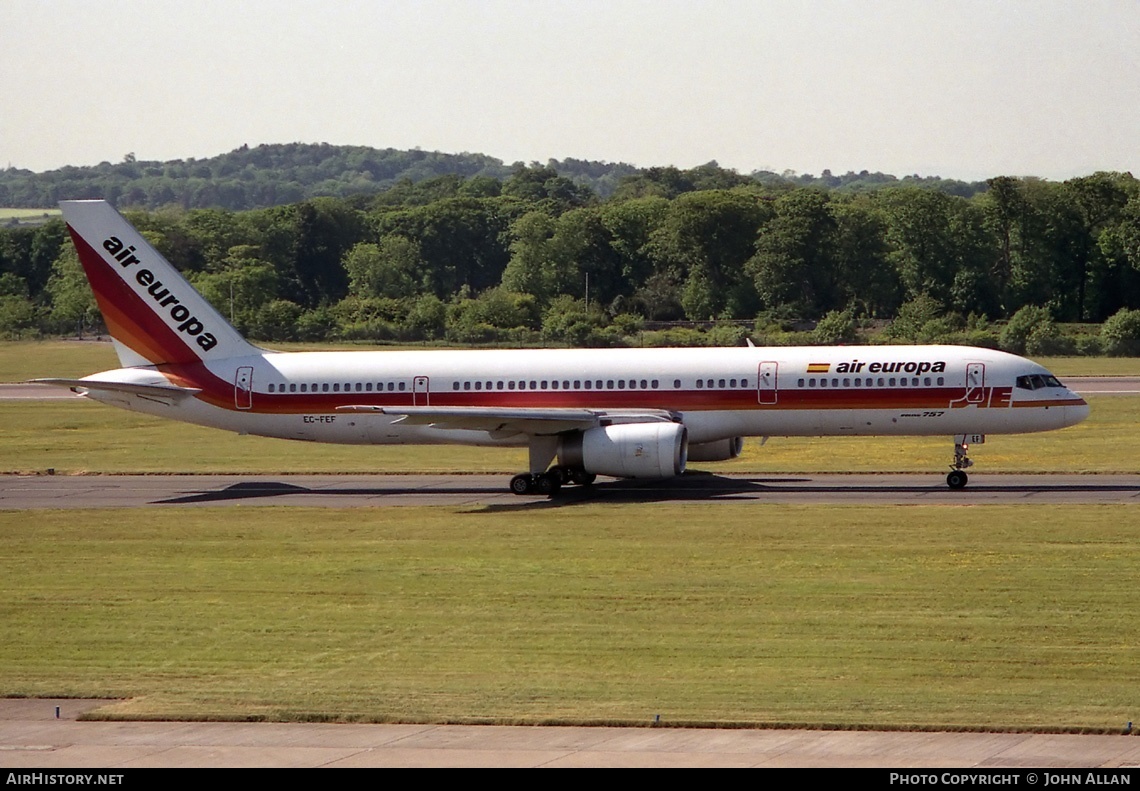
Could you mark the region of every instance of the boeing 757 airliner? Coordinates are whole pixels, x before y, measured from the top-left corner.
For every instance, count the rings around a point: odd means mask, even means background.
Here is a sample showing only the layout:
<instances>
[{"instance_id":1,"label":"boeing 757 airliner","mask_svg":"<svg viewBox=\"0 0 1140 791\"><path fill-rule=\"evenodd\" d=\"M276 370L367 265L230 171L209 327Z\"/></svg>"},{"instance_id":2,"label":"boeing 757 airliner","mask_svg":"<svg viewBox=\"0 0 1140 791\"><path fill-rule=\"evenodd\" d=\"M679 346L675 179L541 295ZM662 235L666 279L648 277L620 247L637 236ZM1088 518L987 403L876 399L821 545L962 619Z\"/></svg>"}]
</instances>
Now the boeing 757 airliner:
<instances>
[{"instance_id":1,"label":"boeing 757 airliner","mask_svg":"<svg viewBox=\"0 0 1140 791\"><path fill-rule=\"evenodd\" d=\"M273 352L250 345L108 202L62 201L63 215L123 367L79 379L41 379L116 407L246 434L330 443L521 446L529 448L529 470L513 477L509 487L517 494L551 494L566 484L590 484L598 474L626 478L664 478L681 474L689 462L734 459L747 436L952 436L955 449L947 484L956 490L967 485L968 447L991 434L1038 432L1072 426L1089 416L1088 404L1037 363L1006 353L979 348L942 346L820 347L685 349Z\"/></svg>"}]
</instances>

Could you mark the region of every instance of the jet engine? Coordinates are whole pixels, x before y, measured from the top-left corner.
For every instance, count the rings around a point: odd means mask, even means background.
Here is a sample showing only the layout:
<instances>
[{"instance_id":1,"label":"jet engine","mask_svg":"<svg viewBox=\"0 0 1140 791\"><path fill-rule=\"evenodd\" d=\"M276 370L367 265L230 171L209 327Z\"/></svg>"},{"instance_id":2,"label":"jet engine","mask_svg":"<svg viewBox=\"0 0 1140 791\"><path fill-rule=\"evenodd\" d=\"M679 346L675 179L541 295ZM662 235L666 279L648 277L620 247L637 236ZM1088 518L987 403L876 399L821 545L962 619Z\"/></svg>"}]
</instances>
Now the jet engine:
<instances>
[{"instance_id":1,"label":"jet engine","mask_svg":"<svg viewBox=\"0 0 1140 791\"><path fill-rule=\"evenodd\" d=\"M723 440L697 444L690 444L688 448L688 460L694 462L712 462L733 459L739 456L743 447L743 437L734 437Z\"/></svg>"},{"instance_id":2,"label":"jet engine","mask_svg":"<svg viewBox=\"0 0 1140 791\"><path fill-rule=\"evenodd\" d=\"M590 473L625 478L666 478L684 473L687 455L687 431L682 424L668 422L622 424L597 427L563 438L558 451L560 465L580 469Z\"/></svg>"}]
</instances>

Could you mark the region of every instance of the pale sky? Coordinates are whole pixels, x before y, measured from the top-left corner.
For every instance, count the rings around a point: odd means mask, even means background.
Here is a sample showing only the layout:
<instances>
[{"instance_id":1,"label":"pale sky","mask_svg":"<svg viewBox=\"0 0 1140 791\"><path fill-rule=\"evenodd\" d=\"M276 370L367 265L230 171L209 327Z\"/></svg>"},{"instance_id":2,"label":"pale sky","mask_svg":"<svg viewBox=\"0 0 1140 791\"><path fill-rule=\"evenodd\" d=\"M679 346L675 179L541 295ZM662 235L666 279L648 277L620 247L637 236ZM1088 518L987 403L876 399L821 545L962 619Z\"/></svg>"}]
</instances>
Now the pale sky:
<instances>
[{"instance_id":1,"label":"pale sky","mask_svg":"<svg viewBox=\"0 0 1140 791\"><path fill-rule=\"evenodd\" d=\"M566 157L687 168L712 160L745 173L758 169L805 172L864 170L978 180L997 175L1033 175L1057 180L1101 170L1140 171L1140 4L1135 0L954 0L735 0L681 1L345 0L0 0L0 164L36 170L120 160L131 151L142 161L214 156L245 144L318 142L489 154L508 163Z\"/></svg>"}]
</instances>

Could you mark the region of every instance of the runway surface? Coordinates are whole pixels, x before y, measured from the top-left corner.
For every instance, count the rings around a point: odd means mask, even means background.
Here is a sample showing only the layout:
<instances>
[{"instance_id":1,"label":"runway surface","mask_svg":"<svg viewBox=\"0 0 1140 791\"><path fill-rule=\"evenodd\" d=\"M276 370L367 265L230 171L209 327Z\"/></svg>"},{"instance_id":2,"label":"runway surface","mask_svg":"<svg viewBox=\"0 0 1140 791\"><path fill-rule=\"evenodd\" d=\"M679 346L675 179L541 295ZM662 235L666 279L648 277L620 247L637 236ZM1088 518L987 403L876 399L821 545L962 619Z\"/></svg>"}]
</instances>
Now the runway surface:
<instances>
[{"instance_id":1,"label":"runway surface","mask_svg":"<svg viewBox=\"0 0 1140 791\"><path fill-rule=\"evenodd\" d=\"M1140 377L1123 376L1113 377L1063 377L1063 383L1081 395L1133 395L1140 394ZM19 383L0 383L0 400L31 400L35 401L75 399L81 397L64 388L46 385Z\"/></svg>"},{"instance_id":2,"label":"runway surface","mask_svg":"<svg viewBox=\"0 0 1140 791\"><path fill-rule=\"evenodd\" d=\"M496 726L133 722L76 722L77 714L101 704L97 701L57 700L0 700L0 765L8 768L277 767L739 767L1056 768L1122 768L1140 766L1140 739L1115 735L959 733L901 733L897 732L655 728L521 727ZM1107 782L1131 773L1103 773ZM55 705L61 706L61 719L55 719Z\"/></svg>"},{"instance_id":3,"label":"runway surface","mask_svg":"<svg viewBox=\"0 0 1140 791\"><path fill-rule=\"evenodd\" d=\"M308 475L286 476L217 475L30 476L0 475L0 509L86 508L259 505L325 507L367 507L433 505L526 508L570 507L590 503L719 503L742 502L801 504L885 504L1140 503L1140 475L1024 475L974 474L966 490L950 491L940 473L925 474L729 475L694 474L663 481L629 481L602 478L592 487L567 487L552 498L512 495L507 491L508 475Z\"/></svg>"}]
</instances>

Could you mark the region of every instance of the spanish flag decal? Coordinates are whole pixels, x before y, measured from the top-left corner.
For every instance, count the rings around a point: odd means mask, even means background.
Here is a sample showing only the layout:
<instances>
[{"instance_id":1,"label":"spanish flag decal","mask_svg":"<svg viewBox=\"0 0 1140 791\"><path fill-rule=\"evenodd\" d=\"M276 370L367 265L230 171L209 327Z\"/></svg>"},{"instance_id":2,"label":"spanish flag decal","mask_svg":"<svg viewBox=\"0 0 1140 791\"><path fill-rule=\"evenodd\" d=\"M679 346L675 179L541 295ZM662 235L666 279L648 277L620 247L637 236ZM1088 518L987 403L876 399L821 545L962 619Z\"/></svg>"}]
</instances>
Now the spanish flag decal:
<instances>
[{"instance_id":1,"label":"spanish flag decal","mask_svg":"<svg viewBox=\"0 0 1140 791\"><path fill-rule=\"evenodd\" d=\"M830 363L809 363L807 367L807 373L829 373Z\"/></svg>"}]
</instances>

